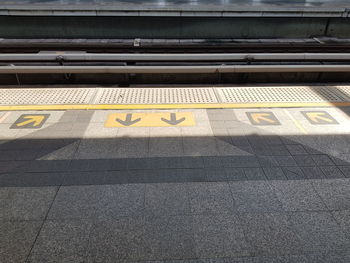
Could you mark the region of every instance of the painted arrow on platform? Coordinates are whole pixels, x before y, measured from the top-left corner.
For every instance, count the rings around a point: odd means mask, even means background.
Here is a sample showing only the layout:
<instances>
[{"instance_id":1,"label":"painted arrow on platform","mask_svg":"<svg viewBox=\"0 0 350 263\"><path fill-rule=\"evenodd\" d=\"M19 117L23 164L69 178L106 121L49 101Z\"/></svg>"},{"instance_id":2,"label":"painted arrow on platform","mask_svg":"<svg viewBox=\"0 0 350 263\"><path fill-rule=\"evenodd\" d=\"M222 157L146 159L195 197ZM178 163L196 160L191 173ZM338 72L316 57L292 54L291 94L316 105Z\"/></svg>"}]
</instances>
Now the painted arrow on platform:
<instances>
[{"instance_id":1,"label":"painted arrow on platform","mask_svg":"<svg viewBox=\"0 0 350 263\"><path fill-rule=\"evenodd\" d=\"M32 126L35 127L40 125L45 118L45 116L39 115L27 115L29 116L25 116L22 118L27 120L16 124L19 127L21 127L32 123Z\"/></svg>"},{"instance_id":2,"label":"painted arrow on platform","mask_svg":"<svg viewBox=\"0 0 350 263\"><path fill-rule=\"evenodd\" d=\"M50 114L22 114L12 125L10 128L11 129L37 129L41 128L48 118L49 118Z\"/></svg>"},{"instance_id":3,"label":"painted arrow on platform","mask_svg":"<svg viewBox=\"0 0 350 263\"><path fill-rule=\"evenodd\" d=\"M171 113L170 116L170 120L163 118L161 118L162 121L174 126L177 125L186 120L186 118L185 117L178 119L177 120L176 113Z\"/></svg>"},{"instance_id":4,"label":"painted arrow on platform","mask_svg":"<svg viewBox=\"0 0 350 263\"><path fill-rule=\"evenodd\" d=\"M331 123L335 122L334 121L333 119L328 118L326 113L322 112L310 112L308 113L307 114L307 115L311 121L315 122L316 123L321 121L325 121Z\"/></svg>"},{"instance_id":5,"label":"painted arrow on platform","mask_svg":"<svg viewBox=\"0 0 350 263\"><path fill-rule=\"evenodd\" d=\"M271 114L267 113L255 113L251 115L253 120L257 123L261 123L259 122L264 121L271 123L275 123L276 121L272 119L268 118L271 117Z\"/></svg>"},{"instance_id":6,"label":"painted arrow on platform","mask_svg":"<svg viewBox=\"0 0 350 263\"><path fill-rule=\"evenodd\" d=\"M339 124L336 119L332 116L326 111L301 111L301 112L311 124L316 125L322 125Z\"/></svg>"},{"instance_id":7,"label":"painted arrow on platform","mask_svg":"<svg viewBox=\"0 0 350 263\"><path fill-rule=\"evenodd\" d=\"M251 123L254 125L268 126L275 125L281 125L281 124L274 114L272 113L274 112L248 112L246 113Z\"/></svg>"},{"instance_id":8,"label":"painted arrow on platform","mask_svg":"<svg viewBox=\"0 0 350 263\"><path fill-rule=\"evenodd\" d=\"M126 114L126 116L125 120L122 120L118 118L117 117L116 121L125 126L130 126L142 120L140 119L142 118L138 118L134 120L132 120L132 114L128 113L130 114Z\"/></svg>"}]
</instances>

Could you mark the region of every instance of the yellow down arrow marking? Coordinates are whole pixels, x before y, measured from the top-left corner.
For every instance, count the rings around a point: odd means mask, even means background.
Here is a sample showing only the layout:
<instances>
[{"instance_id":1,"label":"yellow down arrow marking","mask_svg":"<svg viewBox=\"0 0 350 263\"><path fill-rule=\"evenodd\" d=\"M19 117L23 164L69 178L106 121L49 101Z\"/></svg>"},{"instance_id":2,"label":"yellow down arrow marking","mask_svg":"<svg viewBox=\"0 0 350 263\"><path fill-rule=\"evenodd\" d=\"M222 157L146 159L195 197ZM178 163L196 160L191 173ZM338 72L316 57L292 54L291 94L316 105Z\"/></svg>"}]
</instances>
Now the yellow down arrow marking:
<instances>
[{"instance_id":1,"label":"yellow down arrow marking","mask_svg":"<svg viewBox=\"0 0 350 263\"><path fill-rule=\"evenodd\" d=\"M43 120L44 120L45 116L32 116L31 115L23 117L24 119L28 119L27 120L17 124L18 127L21 127L31 123L33 123L33 125L34 127L40 125Z\"/></svg>"},{"instance_id":2,"label":"yellow down arrow marking","mask_svg":"<svg viewBox=\"0 0 350 263\"><path fill-rule=\"evenodd\" d=\"M321 120L331 123L333 123L333 120L324 116L326 114L322 112L309 112L311 113L307 113L307 114L310 119L311 120L315 122L320 122L317 120Z\"/></svg>"},{"instance_id":3,"label":"yellow down arrow marking","mask_svg":"<svg viewBox=\"0 0 350 263\"><path fill-rule=\"evenodd\" d=\"M260 121L265 121L271 123L275 123L275 120L270 119L267 117L272 116L268 113L254 113L253 115L252 113L252 118L256 123L260 123Z\"/></svg>"}]
</instances>

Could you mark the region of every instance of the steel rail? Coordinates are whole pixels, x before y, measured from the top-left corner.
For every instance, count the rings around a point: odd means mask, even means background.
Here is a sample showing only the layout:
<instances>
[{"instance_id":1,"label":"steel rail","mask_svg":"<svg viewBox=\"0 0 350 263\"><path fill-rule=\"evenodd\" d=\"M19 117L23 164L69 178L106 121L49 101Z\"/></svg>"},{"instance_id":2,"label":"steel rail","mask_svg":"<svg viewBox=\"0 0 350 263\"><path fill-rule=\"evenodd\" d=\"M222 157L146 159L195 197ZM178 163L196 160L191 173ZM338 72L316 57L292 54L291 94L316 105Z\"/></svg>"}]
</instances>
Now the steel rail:
<instances>
[{"instance_id":1,"label":"steel rail","mask_svg":"<svg viewBox=\"0 0 350 263\"><path fill-rule=\"evenodd\" d=\"M132 62L141 61L281 61L285 60L290 61L343 61L350 60L350 53L222 53L200 54L191 53L187 54L129 54L107 53L103 54L95 53L83 53L72 54L68 53L46 54L8 54L0 54L0 61L5 62L32 61L48 61L52 62L57 61L134 61Z\"/></svg>"},{"instance_id":2,"label":"steel rail","mask_svg":"<svg viewBox=\"0 0 350 263\"><path fill-rule=\"evenodd\" d=\"M208 66L0 66L0 74L60 74L64 73L81 74L133 74L162 74L166 73L171 74L215 73L267 73L300 72L350 72L350 64L348 65L230 65Z\"/></svg>"}]
</instances>

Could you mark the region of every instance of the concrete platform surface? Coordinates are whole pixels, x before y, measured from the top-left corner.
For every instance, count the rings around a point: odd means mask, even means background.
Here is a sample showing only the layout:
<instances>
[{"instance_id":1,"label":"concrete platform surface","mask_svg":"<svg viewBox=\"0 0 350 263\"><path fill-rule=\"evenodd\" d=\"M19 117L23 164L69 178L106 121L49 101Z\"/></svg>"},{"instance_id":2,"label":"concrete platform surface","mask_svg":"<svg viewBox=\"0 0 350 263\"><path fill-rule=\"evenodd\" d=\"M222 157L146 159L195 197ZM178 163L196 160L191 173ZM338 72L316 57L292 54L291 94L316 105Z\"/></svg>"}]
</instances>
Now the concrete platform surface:
<instances>
[{"instance_id":1,"label":"concrete platform surface","mask_svg":"<svg viewBox=\"0 0 350 263\"><path fill-rule=\"evenodd\" d=\"M310 107L302 108L191 109L157 110L78 110L56 111L0 111L0 262L176 262L180 263L249 262L283 262L344 263L350 260L350 107Z\"/></svg>"}]
</instances>

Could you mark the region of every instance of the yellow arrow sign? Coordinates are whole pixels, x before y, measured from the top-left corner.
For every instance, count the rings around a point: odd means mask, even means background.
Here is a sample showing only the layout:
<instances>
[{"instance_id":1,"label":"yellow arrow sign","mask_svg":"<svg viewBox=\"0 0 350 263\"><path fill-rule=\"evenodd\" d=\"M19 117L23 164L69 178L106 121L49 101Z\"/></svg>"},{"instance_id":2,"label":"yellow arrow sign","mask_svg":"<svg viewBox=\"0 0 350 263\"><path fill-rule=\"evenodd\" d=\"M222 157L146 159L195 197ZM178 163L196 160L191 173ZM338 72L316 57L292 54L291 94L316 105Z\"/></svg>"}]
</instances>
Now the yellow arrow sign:
<instances>
[{"instance_id":1,"label":"yellow arrow sign","mask_svg":"<svg viewBox=\"0 0 350 263\"><path fill-rule=\"evenodd\" d=\"M29 116L25 116L22 118L27 120L20 123L15 124L19 127L20 127L33 123L34 128L35 127L40 125L45 118L45 116L37 115L27 115Z\"/></svg>"},{"instance_id":2,"label":"yellow arrow sign","mask_svg":"<svg viewBox=\"0 0 350 263\"><path fill-rule=\"evenodd\" d=\"M131 112L127 113L114 113L109 115L105 123L105 127L171 127L190 126L194 126L196 125L194 117L192 112L144 112L146 113L138 112Z\"/></svg>"},{"instance_id":3,"label":"yellow arrow sign","mask_svg":"<svg viewBox=\"0 0 350 263\"><path fill-rule=\"evenodd\" d=\"M267 113L254 113L252 114L251 115L251 116L254 122L259 123L262 121L264 121L272 124L277 122L275 120L268 118L271 117L271 114Z\"/></svg>"},{"instance_id":4,"label":"yellow arrow sign","mask_svg":"<svg viewBox=\"0 0 350 263\"><path fill-rule=\"evenodd\" d=\"M327 123L332 123L335 121L332 119L328 118L326 113L322 112L311 112L307 113L308 118L312 121L317 123L318 122L321 120L322 121L329 122Z\"/></svg>"}]
</instances>

